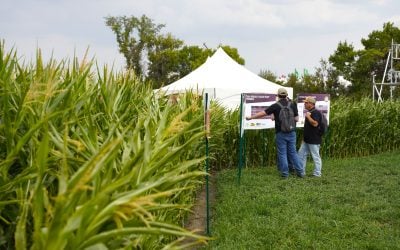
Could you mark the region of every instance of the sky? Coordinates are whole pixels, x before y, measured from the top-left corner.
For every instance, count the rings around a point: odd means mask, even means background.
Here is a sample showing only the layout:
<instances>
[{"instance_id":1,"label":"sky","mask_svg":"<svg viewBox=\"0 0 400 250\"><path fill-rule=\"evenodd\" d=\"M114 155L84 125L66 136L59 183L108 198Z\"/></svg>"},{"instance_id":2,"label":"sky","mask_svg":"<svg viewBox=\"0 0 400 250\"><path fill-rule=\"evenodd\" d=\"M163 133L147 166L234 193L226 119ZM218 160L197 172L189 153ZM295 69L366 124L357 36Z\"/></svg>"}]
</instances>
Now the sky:
<instances>
[{"instance_id":1,"label":"sky","mask_svg":"<svg viewBox=\"0 0 400 250\"><path fill-rule=\"evenodd\" d=\"M245 59L245 67L257 74L262 70L269 70L278 76L293 73L295 69L300 72L305 69L312 73L320 64L321 59L327 60L336 49L339 42L347 41L357 49L362 49L361 39L366 38L373 30L382 30L384 22L392 22L400 28L400 1L395 0L234 0L2 0L0 10L0 39L4 41L6 50L16 49L19 60L30 63L35 57L36 49L40 48L44 59L48 60L51 56L59 61L63 59L71 60L75 54L81 60L88 48L89 58L94 58L100 66L107 65L118 70L123 68L125 64L124 58L119 52L115 36L109 27L105 26L105 16L133 16L138 17L145 15L152 19L154 23L166 25L160 33L170 33L176 38L183 40L186 45L206 46L215 49L221 44L237 48L240 56Z\"/></svg>"}]
</instances>

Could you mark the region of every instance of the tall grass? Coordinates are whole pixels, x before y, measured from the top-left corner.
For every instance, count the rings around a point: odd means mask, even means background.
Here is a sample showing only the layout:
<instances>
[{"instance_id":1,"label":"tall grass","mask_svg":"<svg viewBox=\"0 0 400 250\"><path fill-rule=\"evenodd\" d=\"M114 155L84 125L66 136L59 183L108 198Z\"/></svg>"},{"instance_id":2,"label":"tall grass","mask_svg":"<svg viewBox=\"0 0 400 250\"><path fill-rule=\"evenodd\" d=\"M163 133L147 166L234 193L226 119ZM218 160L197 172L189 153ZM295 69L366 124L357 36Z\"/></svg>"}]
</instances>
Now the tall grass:
<instances>
[{"instance_id":1,"label":"tall grass","mask_svg":"<svg viewBox=\"0 0 400 250\"><path fill-rule=\"evenodd\" d=\"M180 242L186 238L192 238L191 244L205 243L206 237L182 229L182 222L193 202L193 194L203 180L204 173L203 168L204 154L199 153L203 147L201 100L187 97L187 101L173 107L165 100L155 98L152 91L130 73L118 74L105 67L94 71L92 61L74 59L71 63L64 61L57 63L51 59L48 63L44 63L38 50L35 65L20 65L15 51L6 52L2 43L0 49L0 229L0 247L8 249L84 249L89 247L106 248L183 248L188 247Z\"/></svg>"}]
</instances>

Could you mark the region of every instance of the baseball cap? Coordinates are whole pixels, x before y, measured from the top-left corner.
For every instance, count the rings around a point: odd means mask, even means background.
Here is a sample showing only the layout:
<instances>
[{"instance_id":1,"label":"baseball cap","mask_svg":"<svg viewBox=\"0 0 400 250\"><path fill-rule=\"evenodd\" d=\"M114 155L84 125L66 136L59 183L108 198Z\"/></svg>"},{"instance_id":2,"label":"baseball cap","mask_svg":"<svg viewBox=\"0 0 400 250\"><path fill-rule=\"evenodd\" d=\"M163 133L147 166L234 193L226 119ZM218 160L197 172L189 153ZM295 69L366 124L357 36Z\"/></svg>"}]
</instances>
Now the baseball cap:
<instances>
[{"instance_id":1,"label":"baseball cap","mask_svg":"<svg viewBox=\"0 0 400 250\"><path fill-rule=\"evenodd\" d=\"M279 88L278 91L278 95L283 96L287 96L288 94L287 90L284 88Z\"/></svg>"},{"instance_id":2,"label":"baseball cap","mask_svg":"<svg viewBox=\"0 0 400 250\"><path fill-rule=\"evenodd\" d=\"M316 102L315 98L310 96L307 96L304 100L304 102L307 102L315 104Z\"/></svg>"}]
</instances>

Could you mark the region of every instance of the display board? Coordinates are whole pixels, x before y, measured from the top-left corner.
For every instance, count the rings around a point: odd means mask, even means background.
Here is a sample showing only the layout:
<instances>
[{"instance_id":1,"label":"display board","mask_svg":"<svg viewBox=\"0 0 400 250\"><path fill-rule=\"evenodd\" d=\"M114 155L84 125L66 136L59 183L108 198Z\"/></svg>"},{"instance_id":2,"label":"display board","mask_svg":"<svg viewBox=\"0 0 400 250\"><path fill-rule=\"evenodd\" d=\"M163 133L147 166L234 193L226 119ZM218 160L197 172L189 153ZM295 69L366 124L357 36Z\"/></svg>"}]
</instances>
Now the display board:
<instances>
[{"instance_id":1,"label":"display board","mask_svg":"<svg viewBox=\"0 0 400 250\"><path fill-rule=\"evenodd\" d=\"M272 116L265 116L258 119L246 120L245 117L253 115L259 112L264 110L270 106L278 100L276 94L258 93L244 93L243 96L243 107L242 122L244 130L255 129L266 129L275 127L274 120L272 120Z\"/></svg>"},{"instance_id":2,"label":"display board","mask_svg":"<svg viewBox=\"0 0 400 250\"><path fill-rule=\"evenodd\" d=\"M270 129L276 127L271 115L264 116L258 119L246 120L245 117L253 115L260 111L263 111L277 101L277 97L276 94L260 93L243 93L243 106L241 120L242 118L242 130ZM299 119L296 125L299 128L304 127L304 122L306 110L305 111L303 100L308 96L314 97L316 99L316 103L315 108L323 113L326 117L329 125L330 99L330 94L318 94L302 93L298 94L296 100L298 109Z\"/></svg>"}]
</instances>

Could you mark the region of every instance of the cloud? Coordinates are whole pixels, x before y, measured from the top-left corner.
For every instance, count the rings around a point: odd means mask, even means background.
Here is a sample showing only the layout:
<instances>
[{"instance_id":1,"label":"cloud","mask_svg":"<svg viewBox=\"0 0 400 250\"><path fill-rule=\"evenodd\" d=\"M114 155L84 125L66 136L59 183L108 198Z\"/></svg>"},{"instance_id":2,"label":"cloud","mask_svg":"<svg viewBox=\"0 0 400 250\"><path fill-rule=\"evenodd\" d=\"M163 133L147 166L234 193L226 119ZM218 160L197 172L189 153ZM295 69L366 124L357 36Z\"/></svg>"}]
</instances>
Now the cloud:
<instances>
[{"instance_id":1,"label":"cloud","mask_svg":"<svg viewBox=\"0 0 400 250\"><path fill-rule=\"evenodd\" d=\"M384 22L390 21L400 26L400 17L398 13L400 2L393 0L266 0L145 0L141 1L123 0L110 1L106 0L3 0L0 12L0 37L10 46L15 44L19 52L33 56L38 45L44 53L49 54L53 51L54 55L62 59L75 53L82 56L89 45L89 52L103 63L117 62L120 67L125 62L119 53L114 34L104 23L105 16L137 16L146 15L158 24L166 24L163 32L169 32L177 38L184 40L187 44L201 46L205 43L209 48L216 48L220 43L238 48L240 54L246 61L246 66L254 72L264 69L270 69L280 74L292 71L296 68L312 68L318 65L321 58L327 58L336 48L338 42L345 40L359 48L361 38L366 38L371 31L381 29Z\"/></svg>"}]
</instances>

